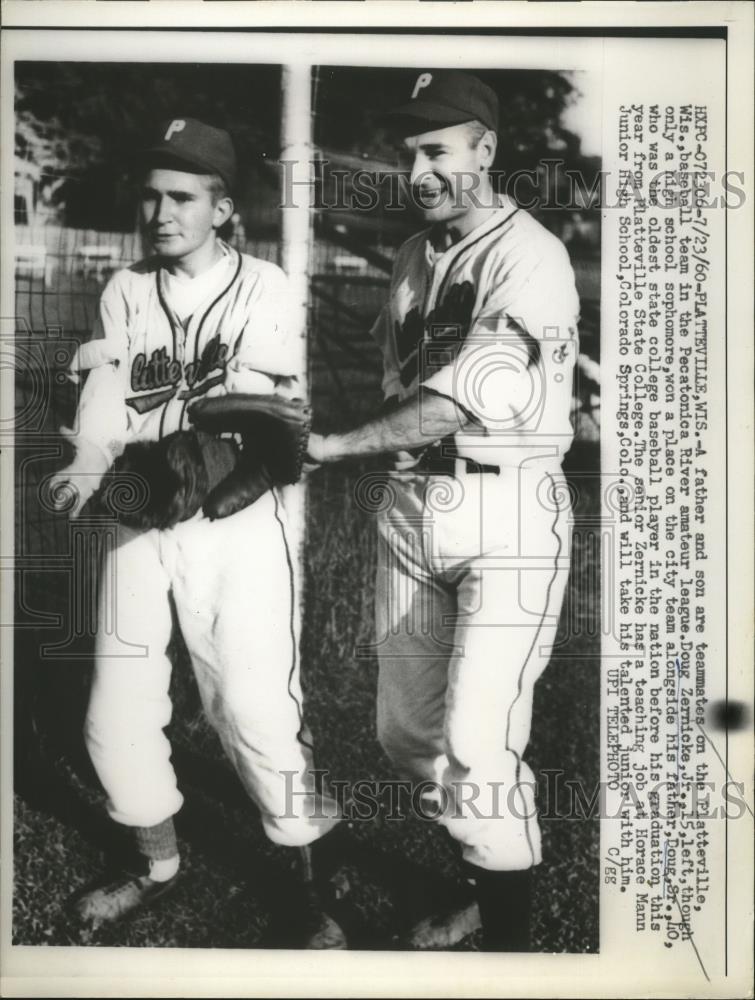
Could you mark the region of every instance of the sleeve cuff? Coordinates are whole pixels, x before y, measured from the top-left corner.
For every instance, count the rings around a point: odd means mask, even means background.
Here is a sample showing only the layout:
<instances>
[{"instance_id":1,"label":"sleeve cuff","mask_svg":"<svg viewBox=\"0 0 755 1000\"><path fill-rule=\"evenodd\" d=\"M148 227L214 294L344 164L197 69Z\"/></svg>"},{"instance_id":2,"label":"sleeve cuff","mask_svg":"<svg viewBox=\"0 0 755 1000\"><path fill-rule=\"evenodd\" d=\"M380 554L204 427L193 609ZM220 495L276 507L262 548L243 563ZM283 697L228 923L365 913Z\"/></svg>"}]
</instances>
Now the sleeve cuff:
<instances>
[{"instance_id":1,"label":"sleeve cuff","mask_svg":"<svg viewBox=\"0 0 755 1000\"><path fill-rule=\"evenodd\" d=\"M72 359L70 372L73 379L78 382L79 373L110 363L118 365L120 361L119 357L107 339L100 339L81 344L76 351Z\"/></svg>"},{"instance_id":2,"label":"sleeve cuff","mask_svg":"<svg viewBox=\"0 0 755 1000\"><path fill-rule=\"evenodd\" d=\"M478 353L462 353L454 363L447 365L435 372L422 383L420 388L452 400L470 421L479 426L490 428L514 427L517 423L517 414L529 408L533 392L537 394L538 389L523 357L518 364L512 363L509 356L499 356L496 351L483 350Z\"/></svg>"},{"instance_id":3,"label":"sleeve cuff","mask_svg":"<svg viewBox=\"0 0 755 1000\"><path fill-rule=\"evenodd\" d=\"M283 343L279 344L271 344L251 343L241 348L231 363L237 371L247 369L271 376L296 376L292 363L291 343Z\"/></svg>"},{"instance_id":4,"label":"sleeve cuff","mask_svg":"<svg viewBox=\"0 0 755 1000\"><path fill-rule=\"evenodd\" d=\"M276 379L273 375L241 363L238 359L234 359L226 368L224 386L227 393L256 394L270 394L274 392Z\"/></svg>"}]
</instances>

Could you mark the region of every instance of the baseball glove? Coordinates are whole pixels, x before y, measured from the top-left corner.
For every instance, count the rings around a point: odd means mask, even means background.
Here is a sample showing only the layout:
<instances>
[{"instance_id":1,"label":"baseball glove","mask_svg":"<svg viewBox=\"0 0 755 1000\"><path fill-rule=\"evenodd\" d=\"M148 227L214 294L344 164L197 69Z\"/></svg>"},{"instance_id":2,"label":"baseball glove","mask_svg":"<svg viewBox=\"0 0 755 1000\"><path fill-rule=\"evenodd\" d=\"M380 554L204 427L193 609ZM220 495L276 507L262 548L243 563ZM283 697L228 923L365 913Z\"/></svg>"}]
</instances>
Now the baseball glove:
<instances>
[{"instance_id":1,"label":"baseball glove","mask_svg":"<svg viewBox=\"0 0 755 1000\"><path fill-rule=\"evenodd\" d=\"M200 429L176 432L156 442L136 442L128 445L102 483L98 498L101 506L118 516L120 521L138 530L165 529L194 516L200 508L209 519L227 517L250 505L272 487L296 482L300 477L311 422L310 409L299 400L287 400L274 396L237 394L200 400L189 410L191 420ZM218 433L238 432L244 445L241 449L233 440L217 438Z\"/></svg>"},{"instance_id":2,"label":"baseball glove","mask_svg":"<svg viewBox=\"0 0 755 1000\"><path fill-rule=\"evenodd\" d=\"M215 434L231 432L240 433L243 443L243 454L248 462L265 468L274 484L283 485L297 482L301 475L311 424L311 408L299 399L288 400L274 395L250 394L229 394L200 400L189 409L189 420L200 430Z\"/></svg>"},{"instance_id":3,"label":"baseball glove","mask_svg":"<svg viewBox=\"0 0 755 1000\"><path fill-rule=\"evenodd\" d=\"M138 530L166 529L195 515L214 488L236 470L239 460L239 449L235 442L192 431L179 431L153 442L136 442L129 444L103 479L98 498L100 506L117 515L120 521Z\"/></svg>"}]
</instances>

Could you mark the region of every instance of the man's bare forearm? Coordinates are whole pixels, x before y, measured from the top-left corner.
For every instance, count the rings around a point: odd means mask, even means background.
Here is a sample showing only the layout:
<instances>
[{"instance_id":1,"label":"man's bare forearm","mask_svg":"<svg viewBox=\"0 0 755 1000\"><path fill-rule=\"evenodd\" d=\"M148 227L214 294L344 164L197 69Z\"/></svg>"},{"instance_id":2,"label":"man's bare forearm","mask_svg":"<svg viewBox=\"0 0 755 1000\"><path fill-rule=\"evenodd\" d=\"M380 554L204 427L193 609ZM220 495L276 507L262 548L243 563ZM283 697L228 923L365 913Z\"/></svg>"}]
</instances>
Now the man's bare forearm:
<instances>
[{"instance_id":1,"label":"man's bare forearm","mask_svg":"<svg viewBox=\"0 0 755 1000\"><path fill-rule=\"evenodd\" d=\"M428 445L450 434L456 433L468 425L468 421L454 401L449 398L428 393L421 392L402 403L393 411L368 422L351 431L322 437L313 434L310 446L310 454L317 462L335 462L352 457L361 457L405 450Z\"/></svg>"}]
</instances>

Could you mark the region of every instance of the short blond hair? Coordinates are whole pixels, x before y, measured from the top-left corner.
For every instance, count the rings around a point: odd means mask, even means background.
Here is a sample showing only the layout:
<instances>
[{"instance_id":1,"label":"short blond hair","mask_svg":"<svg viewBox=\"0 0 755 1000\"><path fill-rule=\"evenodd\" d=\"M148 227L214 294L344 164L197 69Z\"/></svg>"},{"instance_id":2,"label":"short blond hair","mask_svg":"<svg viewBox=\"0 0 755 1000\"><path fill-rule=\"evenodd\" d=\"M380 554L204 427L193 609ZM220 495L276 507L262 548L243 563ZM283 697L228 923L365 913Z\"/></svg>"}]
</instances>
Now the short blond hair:
<instances>
[{"instance_id":1,"label":"short blond hair","mask_svg":"<svg viewBox=\"0 0 755 1000\"><path fill-rule=\"evenodd\" d=\"M473 120L465 124L468 135L469 143L471 148L476 148L479 144L484 134L490 130L485 124L478 120Z\"/></svg>"},{"instance_id":2,"label":"short blond hair","mask_svg":"<svg viewBox=\"0 0 755 1000\"><path fill-rule=\"evenodd\" d=\"M210 192L213 204L217 204L221 199L230 197L230 193L227 185L225 181L219 174L214 173L206 175L200 175L205 184L206 189Z\"/></svg>"}]
</instances>

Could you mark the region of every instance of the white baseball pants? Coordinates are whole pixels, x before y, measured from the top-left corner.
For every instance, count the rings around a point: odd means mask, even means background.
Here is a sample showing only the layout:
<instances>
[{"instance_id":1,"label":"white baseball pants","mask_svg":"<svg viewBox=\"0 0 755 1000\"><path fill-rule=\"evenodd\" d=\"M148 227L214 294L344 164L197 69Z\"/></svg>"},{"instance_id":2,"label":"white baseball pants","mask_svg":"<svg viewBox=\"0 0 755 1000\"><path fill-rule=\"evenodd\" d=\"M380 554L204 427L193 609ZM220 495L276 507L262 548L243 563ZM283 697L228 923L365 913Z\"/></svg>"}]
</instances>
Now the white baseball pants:
<instances>
[{"instance_id":1,"label":"white baseball pants","mask_svg":"<svg viewBox=\"0 0 755 1000\"><path fill-rule=\"evenodd\" d=\"M426 783L427 814L437 808L439 820L462 845L466 861L490 870L520 870L541 862L541 837L536 815L534 775L522 757L529 739L534 685L550 658L568 575L570 543L570 502L560 465L542 460L500 470L500 475L461 473L457 477L402 474L388 481L395 494L379 517L379 556L377 581L378 737L401 776Z\"/></svg>"},{"instance_id":2,"label":"white baseball pants","mask_svg":"<svg viewBox=\"0 0 755 1000\"><path fill-rule=\"evenodd\" d=\"M336 803L317 794L311 772L314 766L308 731L303 724L291 559L296 558L287 548L285 515L278 494L271 491L240 513L214 522L199 515L168 530L138 533L119 527L119 544L103 558L95 668L85 732L88 751L109 799L108 810L114 821L131 826L152 826L175 814L182 804L165 729L173 712L169 692L171 664L166 652L173 625L168 594L172 593L179 625L189 651L203 706L246 790L259 809L266 834L275 843L299 847L320 837L338 821Z\"/></svg>"}]
</instances>

